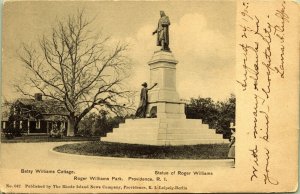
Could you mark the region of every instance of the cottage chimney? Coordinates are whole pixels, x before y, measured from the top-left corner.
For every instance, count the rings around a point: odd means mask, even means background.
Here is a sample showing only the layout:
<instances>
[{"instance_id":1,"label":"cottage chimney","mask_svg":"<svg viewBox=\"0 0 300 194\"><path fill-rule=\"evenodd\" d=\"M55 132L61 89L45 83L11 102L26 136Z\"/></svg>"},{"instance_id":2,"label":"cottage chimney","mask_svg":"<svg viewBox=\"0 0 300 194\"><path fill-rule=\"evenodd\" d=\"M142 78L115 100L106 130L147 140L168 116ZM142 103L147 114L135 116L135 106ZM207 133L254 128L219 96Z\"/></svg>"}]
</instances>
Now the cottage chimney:
<instances>
[{"instance_id":1,"label":"cottage chimney","mask_svg":"<svg viewBox=\"0 0 300 194\"><path fill-rule=\"evenodd\" d=\"M34 96L36 101L42 101L42 93L35 93Z\"/></svg>"}]
</instances>

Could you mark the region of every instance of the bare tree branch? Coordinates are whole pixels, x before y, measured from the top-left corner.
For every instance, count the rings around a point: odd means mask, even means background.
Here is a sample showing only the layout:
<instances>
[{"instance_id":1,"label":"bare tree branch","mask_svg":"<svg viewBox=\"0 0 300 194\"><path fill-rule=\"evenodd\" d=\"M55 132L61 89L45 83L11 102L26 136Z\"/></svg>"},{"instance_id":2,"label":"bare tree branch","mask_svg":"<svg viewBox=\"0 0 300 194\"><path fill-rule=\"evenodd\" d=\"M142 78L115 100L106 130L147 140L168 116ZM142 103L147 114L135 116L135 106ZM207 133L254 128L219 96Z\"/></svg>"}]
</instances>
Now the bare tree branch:
<instances>
[{"instance_id":1,"label":"bare tree branch","mask_svg":"<svg viewBox=\"0 0 300 194\"><path fill-rule=\"evenodd\" d=\"M109 43L109 37L105 37L100 33L94 33L91 29L93 20L87 20L83 11L77 11L77 15L71 15L64 20L58 21L56 26L51 29L49 34L44 34L40 40L37 48L23 44L22 48L22 52L19 52L19 59L32 74L24 83L33 87L42 93L45 97L53 99L64 104L69 113L69 118L75 121L74 125L75 129L80 120L93 109L103 106L118 114L126 110L130 110L132 103L130 93L122 84L124 80L128 77L128 71L130 64L126 56L127 46L118 42L113 49ZM26 91L20 86L16 86L17 91L25 95L33 95Z\"/></svg>"}]
</instances>

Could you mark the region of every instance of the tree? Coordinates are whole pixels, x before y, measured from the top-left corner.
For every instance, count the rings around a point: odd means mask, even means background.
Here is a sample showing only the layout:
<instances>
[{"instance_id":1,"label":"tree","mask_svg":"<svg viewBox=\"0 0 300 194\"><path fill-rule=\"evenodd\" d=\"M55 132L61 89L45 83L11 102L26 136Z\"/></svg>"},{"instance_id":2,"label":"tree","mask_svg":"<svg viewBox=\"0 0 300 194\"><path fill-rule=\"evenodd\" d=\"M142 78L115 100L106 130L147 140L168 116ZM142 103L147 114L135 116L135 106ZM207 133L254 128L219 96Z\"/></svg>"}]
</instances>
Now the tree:
<instances>
[{"instance_id":1,"label":"tree","mask_svg":"<svg viewBox=\"0 0 300 194\"><path fill-rule=\"evenodd\" d=\"M203 123L210 124L208 125L212 128L216 128L217 127L218 111L217 107L213 100L210 98L204 98L198 97L198 99L194 99L194 98L191 99L191 103L187 105L186 112L186 114L187 118L198 119L202 119Z\"/></svg>"},{"instance_id":2,"label":"tree","mask_svg":"<svg viewBox=\"0 0 300 194\"><path fill-rule=\"evenodd\" d=\"M12 102L9 101L5 99L5 97L2 98L1 108L2 116L1 114L2 119L1 117L2 122L4 119L6 123L6 127L5 128L1 128L3 133L7 139L11 139L18 135L18 134L14 128L13 129L13 124L11 120L12 114L11 115L11 110Z\"/></svg>"},{"instance_id":3,"label":"tree","mask_svg":"<svg viewBox=\"0 0 300 194\"><path fill-rule=\"evenodd\" d=\"M108 114L110 113L104 110L100 110L98 114L92 113L89 114L84 117L82 121L79 125L79 133L83 135L91 135L104 136L109 132L111 132L114 128L118 127L120 123L125 122L125 118L120 116L112 116Z\"/></svg>"},{"instance_id":4,"label":"tree","mask_svg":"<svg viewBox=\"0 0 300 194\"><path fill-rule=\"evenodd\" d=\"M72 136L78 131L78 125L82 118L92 110L101 106L117 114L121 114L133 105L131 100L132 92L125 88L124 80L129 76L130 63L126 55L127 45L117 43L113 48L109 46L109 37L105 37L100 33L93 33L91 26L93 20L87 20L83 11L78 11L76 15L71 15L64 20L58 21L56 26L53 27L50 34L45 34L39 39L37 48L23 44L21 50L18 52L20 60L31 73L31 76L25 78L23 85L16 85L17 90L24 95L32 96L32 94L25 89L27 88L34 87L46 97L57 101L64 104L68 112L68 124L67 135Z\"/></svg>"},{"instance_id":5,"label":"tree","mask_svg":"<svg viewBox=\"0 0 300 194\"><path fill-rule=\"evenodd\" d=\"M235 122L235 114L236 100L235 95L231 94L230 98L222 102L222 101L215 102L210 98L203 98L199 97L196 99L192 98L191 103L187 105L186 110L186 114L187 118L198 119L202 119L203 123L204 123L208 124L211 128L215 128L217 132L218 133L222 133L224 136L224 138L229 138L231 134L231 131L229 127L230 126L230 122Z\"/></svg>"},{"instance_id":6,"label":"tree","mask_svg":"<svg viewBox=\"0 0 300 194\"><path fill-rule=\"evenodd\" d=\"M20 125L23 125L19 122L25 120L23 119L28 119L31 115L36 114L34 115L38 116L38 112L37 111L33 109L29 109L29 107L27 106L20 106L20 103L12 102L5 99L2 102L1 106L2 112L2 119L6 122L6 126L3 130L3 134L4 133L6 138L10 139L16 137L22 136L22 135L25 131L23 127Z\"/></svg>"},{"instance_id":7,"label":"tree","mask_svg":"<svg viewBox=\"0 0 300 194\"><path fill-rule=\"evenodd\" d=\"M223 133L225 138L230 138L231 133L231 129L229 127L231 122L235 123L235 115L236 103L236 99L234 95L232 93L230 97L230 98L223 102L217 102L218 110L218 125L217 129Z\"/></svg>"},{"instance_id":8,"label":"tree","mask_svg":"<svg viewBox=\"0 0 300 194\"><path fill-rule=\"evenodd\" d=\"M79 124L79 128L78 133L85 136L89 136L94 134L95 128L95 122L97 118L97 114L93 112L88 114L81 120L81 122Z\"/></svg>"}]
</instances>

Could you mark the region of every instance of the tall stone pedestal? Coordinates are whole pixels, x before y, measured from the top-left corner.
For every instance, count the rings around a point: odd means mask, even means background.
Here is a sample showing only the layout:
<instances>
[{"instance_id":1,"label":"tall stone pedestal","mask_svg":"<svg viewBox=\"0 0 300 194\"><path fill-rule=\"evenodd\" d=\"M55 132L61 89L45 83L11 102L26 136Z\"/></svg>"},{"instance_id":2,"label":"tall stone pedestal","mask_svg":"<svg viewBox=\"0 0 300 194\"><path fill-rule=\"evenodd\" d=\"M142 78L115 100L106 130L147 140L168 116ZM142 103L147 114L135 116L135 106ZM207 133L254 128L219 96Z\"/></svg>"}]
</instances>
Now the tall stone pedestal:
<instances>
[{"instance_id":1,"label":"tall stone pedestal","mask_svg":"<svg viewBox=\"0 0 300 194\"><path fill-rule=\"evenodd\" d=\"M174 57L172 53L163 51L155 52L148 64L150 67L150 87L155 83L159 83L156 87L149 91L148 96L149 105L147 110L147 114L151 117L154 111L158 119L159 118L178 118L176 119L186 118L185 113L184 107L184 103L179 101L179 95L176 89L176 65L178 62Z\"/></svg>"},{"instance_id":2,"label":"tall stone pedestal","mask_svg":"<svg viewBox=\"0 0 300 194\"><path fill-rule=\"evenodd\" d=\"M148 63L150 67L150 81L149 88L155 83L159 83L157 86L148 92L148 98L149 104L147 108L147 117L154 117L156 118L133 119L128 119L117 128L113 129L113 133L108 133L106 137L101 138L101 141L137 144L158 145L182 145L205 144L211 144L228 143L228 140L224 140L221 134L216 134L214 129L208 129L208 125L202 124L202 120L186 119L185 112L185 104L179 100L179 95L176 89L176 64L178 63L171 52L161 51L156 51Z\"/></svg>"}]
</instances>

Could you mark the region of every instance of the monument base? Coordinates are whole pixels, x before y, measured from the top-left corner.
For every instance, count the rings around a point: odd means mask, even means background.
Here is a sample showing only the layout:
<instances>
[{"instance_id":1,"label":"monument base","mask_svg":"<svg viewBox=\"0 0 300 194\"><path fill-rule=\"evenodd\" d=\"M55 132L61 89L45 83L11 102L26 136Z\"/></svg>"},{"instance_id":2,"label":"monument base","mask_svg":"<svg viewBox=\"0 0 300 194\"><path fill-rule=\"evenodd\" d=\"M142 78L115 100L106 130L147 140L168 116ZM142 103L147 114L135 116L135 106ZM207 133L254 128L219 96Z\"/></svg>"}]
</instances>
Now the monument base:
<instances>
[{"instance_id":1,"label":"monument base","mask_svg":"<svg viewBox=\"0 0 300 194\"><path fill-rule=\"evenodd\" d=\"M147 117L164 118L184 119L186 118L185 111L185 104L182 102L170 102L162 101L158 101L156 102L151 102L148 104L147 111Z\"/></svg>"},{"instance_id":2,"label":"monument base","mask_svg":"<svg viewBox=\"0 0 300 194\"><path fill-rule=\"evenodd\" d=\"M112 133L108 133L106 137L101 138L101 141L108 142L113 142L134 144L157 145L185 145L208 144L219 144L228 143L228 140L224 139L223 138L222 134L216 134L214 129L209 129L208 125L202 123L202 121L197 119L184 119L162 118L147 118L143 119L126 119L125 123L120 124L119 128L115 128Z\"/></svg>"},{"instance_id":3,"label":"monument base","mask_svg":"<svg viewBox=\"0 0 300 194\"><path fill-rule=\"evenodd\" d=\"M223 134L215 134L215 130L209 128L207 124L202 124L202 120L186 119L184 102L180 101L179 95L176 89L176 64L178 63L171 52L159 51L154 53L148 64L150 68L150 86L157 82L157 86L150 90L148 94L149 99L146 113L149 118L141 119L127 119L124 124L120 124L120 128L115 128L112 133L108 133L106 137L101 138L101 141L135 144L158 145L185 145L208 144L217 144L228 143L228 140L223 139Z\"/></svg>"}]
</instances>

